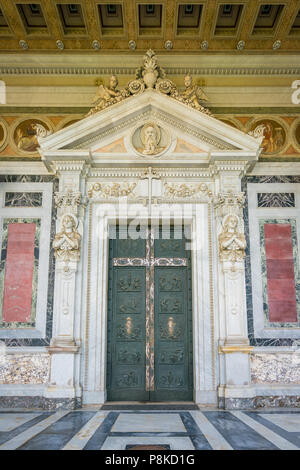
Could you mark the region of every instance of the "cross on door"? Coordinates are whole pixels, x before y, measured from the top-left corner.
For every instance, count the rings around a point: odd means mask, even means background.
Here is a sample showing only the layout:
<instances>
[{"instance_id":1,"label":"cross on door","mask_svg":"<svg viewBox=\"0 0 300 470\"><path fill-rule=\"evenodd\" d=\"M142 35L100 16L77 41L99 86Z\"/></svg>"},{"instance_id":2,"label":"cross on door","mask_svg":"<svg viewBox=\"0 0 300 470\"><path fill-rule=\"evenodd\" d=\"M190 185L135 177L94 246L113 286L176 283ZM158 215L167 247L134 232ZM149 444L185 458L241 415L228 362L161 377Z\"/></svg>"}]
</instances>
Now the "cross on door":
<instances>
[{"instance_id":1,"label":"cross on door","mask_svg":"<svg viewBox=\"0 0 300 470\"><path fill-rule=\"evenodd\" d=\"M146 290L148 295L146 297L146 380L146 390L150 391L155 389L154 378L154 268L157 266L187 266L188 262L187 258L155 257L154 253L155 229L147 229L146 238L146 257L118 258L113 258L113 266L142 266L146 267Z\"/></svg>"}]
</instances>

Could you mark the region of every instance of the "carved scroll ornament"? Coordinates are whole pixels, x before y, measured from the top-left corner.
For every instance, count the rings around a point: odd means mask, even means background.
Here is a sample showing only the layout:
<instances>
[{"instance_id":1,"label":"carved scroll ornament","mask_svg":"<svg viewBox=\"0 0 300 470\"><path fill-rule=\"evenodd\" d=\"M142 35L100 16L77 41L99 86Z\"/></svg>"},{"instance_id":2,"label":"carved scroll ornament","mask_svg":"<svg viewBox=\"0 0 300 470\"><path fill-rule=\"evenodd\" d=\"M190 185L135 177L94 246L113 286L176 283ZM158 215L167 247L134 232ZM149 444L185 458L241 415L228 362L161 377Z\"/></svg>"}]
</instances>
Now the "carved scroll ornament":
<instances>
[{"instance_id":1,"label":"carved scroll ornament","mask_svg":"<svg viewBox=\"0 0 300 470\"><path fill-rule=\"evenodd\" d=\"M107 86L101 84L98 89L93 101L93 108L89 111L88 116L98 112L129 97L143 93L147 89L152 89L161 94L167 95L174 99L183 103L205 114L211 115L211 112L205 107L208 99L200 86L192 84L192 76L186 75L184 81L185 91L179 92L176 85L171 80L167 79L164 70L157 64L157 57L153 51L149 48L144 57L144 62L142 66L137 69L135 78L128 83L126 87L122 89L118 89L118 80L116 76L112 75Z\"/></svg>"}]
</instances>

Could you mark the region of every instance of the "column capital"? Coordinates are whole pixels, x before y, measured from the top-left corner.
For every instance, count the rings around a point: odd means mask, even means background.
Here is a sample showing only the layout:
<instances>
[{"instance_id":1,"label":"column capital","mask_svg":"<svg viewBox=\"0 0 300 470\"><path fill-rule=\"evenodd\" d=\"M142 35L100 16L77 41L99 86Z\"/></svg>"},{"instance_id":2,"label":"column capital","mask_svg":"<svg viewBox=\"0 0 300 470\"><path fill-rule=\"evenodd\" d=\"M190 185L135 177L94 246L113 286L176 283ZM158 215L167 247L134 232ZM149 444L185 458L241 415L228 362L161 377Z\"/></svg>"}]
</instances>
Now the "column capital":
<instances>
[{"instance_id":1,"label":"column capital","mask_svg":"<svg viewBox=\"0 0 300 470\"><path fill-rule=\"evenodd\" d=\"M213 203L216 210L216 214L220 217L225 217L226 215L233 214L240 216L245 204L245 193L240 191L236 192L230 190L226 192L220 191L214 199Z\"/></svg>"}]
</instances>

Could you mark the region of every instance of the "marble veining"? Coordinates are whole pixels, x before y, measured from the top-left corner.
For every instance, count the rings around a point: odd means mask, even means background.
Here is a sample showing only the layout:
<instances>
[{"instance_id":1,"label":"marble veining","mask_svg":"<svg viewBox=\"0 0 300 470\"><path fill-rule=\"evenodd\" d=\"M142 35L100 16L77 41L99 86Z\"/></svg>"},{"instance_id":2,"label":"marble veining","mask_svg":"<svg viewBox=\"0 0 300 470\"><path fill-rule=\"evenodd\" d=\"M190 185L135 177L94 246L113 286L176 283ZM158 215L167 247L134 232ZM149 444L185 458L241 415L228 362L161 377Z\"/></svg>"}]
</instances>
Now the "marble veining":
<instances>
[{"instance_id":1,"label":"marble veining","mask_svg":"<svg viewBox=\"0 0 300 470\"><path fill-rule=\"evenodd\" d=\"M249 221L247 183L262 183L266 184L271 183L300 183L300 176L247 176L242 179L242 191L244 191L246 195L245 202L245 206L243 211L244 219L245 235L247 243L245 261L246 292L247 317L248 327L248 334L250 345L255 346L292 346L294 339L286 337L282 338L274 338L270 337L266 338L260 338L255 336L254 329L252 290L251 267L251 260L250 256L251 250L251 242L249 234ZM264 397L262 397L264 402Z\"/></svg>"},{"instance_id":2,"label":"marble veining","mask_svg":"<svg viewBox=\"0 0 300 470\"><path fill-rule=\"evenodd\" d=\"M285 328L292 328L300 324L300 286L299 263L299 258L297 236L296 219L283 218L265 219L260 219L259 222L260 242L261 254L261 263L263 287L263 305L265 321L265 327L278 328L278 327ZM290 225L291 229L291 236L293 256L294 266L294 275L296 292L297 314L298 322L274 322L270 321L269 317L268 294L267 264L265 240L265 224L277 224Z\"/></svg>"},{"instance_id":3,"label":"marble veining","mask_svg":"<svg viewBox=\"0 0 300 470\"><path fill-rule=\"evenodd\" d=\"M253 354L250 356L251 378L251 382L255 384L274 383L281 384L300 384L300 352L295 351L294 353L286 354L275 353L269 354Z\"/></svg>"},{"instance_id":4,"label":"marble veining","mask_svg":"<svg viewBox=\"0 0 300 470\"><path fill-rule=\"evenodd\" d=\"M0 384L41 384L46 383L48 379L50 360L48 354L9 354L0 360Z\"/></svg>"},{"instance_id":5,"label":"marble veining","mask_svg":"<svg viewBox=\"0 0 300 470\"><path fill-rule=\"evenodd\" d=\"M40 236L41 220L36 218L28 218L7 218L3 219L1 256L0 265L0 299L2 299L0 302L0 328L6 328L10 329L15 328L34 328L35 326L36 307L37 295L37 285L39 262L39 252ZM34 251L33 271L32 290L31 311L30 320L26 322L16 321L12 322L3 320L3 301L4 295L5 273L8 239L9 224L17 224L35 224Z\"/></svg>"},{"instance_id":6,"label":"marble veining","mask_svg":"<svg viewBox=\"0 0 300 470\"><path fill-rule=\"evenodd\" d=\"M50 344L50 340L52 336L53 303L54 291L55 260L52 244L56 230L56 210L53 197L52 204L50 242L49 264L48 279L47 315L46 313L46 333L45 338L11 338L3 339L4 343L9 347L38 346L46 346ZM58 180L55 176L33 175L0 175L0 183L53 183L53 195L58 191L59 187ZM27 192L27 199L29 197ZM33 201L31 204L34 205Z\"/></svg>"},{"instance_id":7,"label":"marble veining","mask_svg":"<svg viewBox=\"0 0 300 470\"><path fill-rule=\"evenodd\" d=\"M5 192L5 207L37 207L42 206L43 196L42 192Z\"/></svg>"},{"instance_id":8,"label":"marble veining","mask_svg":"<svg viewBox=\"0 0 300 470\"><path fill-rule=\"evenodd\" d=\"M104 412L93 409L76 411L60 410L52 414L41 412L35 414L23 412L14 413L0 412L0 450L12 449L43 450L82 450L123 450L128 449L133 445L158 445L165 446L171 450L265 450L298 449L300 445L299 439L300 425L300 414L296 412L267 411L253 412L204 410L193 411L193 417L191 413L169 412L153 412L145 411L141 413L132 412ZM169 427L169 432L163 433L156 430L154 424L160 420L165 422ZM181 423L185 432L180 432L172 430L172 423ZM153 428L149 427L149 420L144 426L140 418L153 417ZM122 424L122 431L115 433L113 429L118 421ZM139 429L133 427L136 418ZM126 424L128 417L130 421Z\"/></svg>"},{"instance_id":9,"label":"marble veining","mask_svg":"<svg viewBox=\"0 0 300 470\"><path fill-rule=\"evenodd\" d=\"M295 193L257 193L257 203L258 207L295 207Z\"/></svg>"}]
</instances>

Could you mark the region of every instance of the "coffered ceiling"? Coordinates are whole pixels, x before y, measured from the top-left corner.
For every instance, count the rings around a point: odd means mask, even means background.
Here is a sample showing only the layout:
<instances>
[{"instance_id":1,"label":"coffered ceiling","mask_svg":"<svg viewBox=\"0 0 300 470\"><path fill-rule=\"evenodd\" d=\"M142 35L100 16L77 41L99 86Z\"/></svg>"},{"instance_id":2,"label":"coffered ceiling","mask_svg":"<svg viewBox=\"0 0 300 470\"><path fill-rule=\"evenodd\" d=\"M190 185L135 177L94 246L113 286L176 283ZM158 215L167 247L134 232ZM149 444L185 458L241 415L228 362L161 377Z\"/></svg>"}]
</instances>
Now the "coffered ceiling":
<instances>
[{"instance_id":1,"label":"coffered ceiling","mask_svg":"<svg viewBox=\"0 0 300 470\"><path fill-rule=\"evenodd\" d=\"M150 47L159 52L188 53L209 52L245 54L250 53L272 53L276 54L300 52L300 0L273 0L269 3L259 0L233 0L229 3L219 0L196 0L192 2L185 0L152 0L152 4L141 0L115 0L114 4L106 0L76 0L75 4L67 0L36 0L36 4L26 0L0 0L0 52L49 52L66 53L74 51L115 52L144 51Z\"/></svg>"}]
</instances>

